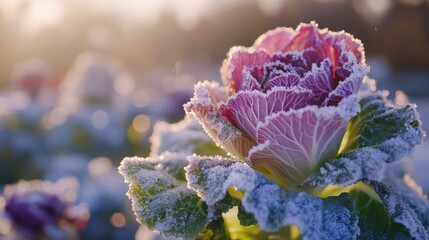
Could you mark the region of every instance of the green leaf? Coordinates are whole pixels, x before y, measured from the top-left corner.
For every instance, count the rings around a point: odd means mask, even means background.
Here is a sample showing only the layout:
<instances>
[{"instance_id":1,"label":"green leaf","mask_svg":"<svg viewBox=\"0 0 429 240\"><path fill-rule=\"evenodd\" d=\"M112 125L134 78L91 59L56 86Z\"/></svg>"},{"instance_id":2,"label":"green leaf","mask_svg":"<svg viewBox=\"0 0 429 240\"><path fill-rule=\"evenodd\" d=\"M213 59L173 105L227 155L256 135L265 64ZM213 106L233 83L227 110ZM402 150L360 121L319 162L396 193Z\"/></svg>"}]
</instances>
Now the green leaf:
<instances>
[{"instance_id":1,"label":"green leaf","mask_svg":"<svg viewBox=\"0 0 429 240\"><path fill-rule=\"evenodd\" d=\"M241 225L244 226L248 226L257 224L257 222L253 215L252 214L247 212L241 203L242 202L239 202L238 207L238 211L237 216L239 220Z\"/></svg>"},{"instance_id":2,"label":"green leaf","mask_svg":"<svg viewBox=\"0 0 429 240\"><path fill-rule=\"evenodd\" d=\"M274 232L268 232L260 229L258 225L243 226L241 222L236 216L240 214L237 207L235 207L225 214L223 216L228 233L229 233L230 239L235 240L290 240L299 239L299 232L295 226L289 227L291 226L284 227Z\"/></svg>"},{"instance_id":3,"label":"green leaf","mask_svg":"<svg viewBox=\"0 0 429 240\"><path fill-rule=\"evenodd\" d=\"M349 192L350 196L355 200L355 208L359 213L359 226L361 233L358 239L367 240L378 240L399 239L396 237L400 237L403 239L411 238L408 234L404 226L393 221L392 217L391 217L383 204L378 198L374 198L374 194L370 193L361 189L355 188Z\"/></svg>"},{"instance_id":4,"label":"green leaf","mask_svg":"<svg viewBox=\"0 0 429 240\"><path fill-rule=\"evenodd\" d=\"M412 104L408 104L404 106L393 106L386 98L382 92L376 92L363 97L360 101L362 111L355 117L351 121L341 149L342 154L336 158L328 162L317 171L307 178L304 184L309 184L313 186L324 187L330 184L334 184L343 186L347 186L362 180L374 181L378 182L382 181L387 164L394 162L409 154L415 145L420 144L425 134L421 127L419 116L416 110L416 106Z\"/></svg>"},{"instance_id":5,"label":"green leaf","mask_svg":"<svg viewBox=\"0 0 429 240\"><path fill-rule=\"evenodd\" d=\"M225 228L223 218L220 218L216 220L211 222L206 228L197 238L197 240L230 240L229 234Z\"/></svg>"},{"instance_id":6,"label":"green leaf","mask_svg":"<svg viewBox=\"0 0 429 240\"><path fill-rule=\"evenodd\" d=\"M389 186L385 184L378 182L372 182L375 191L377 192L385 206L386 206L387 210L392 217L395 222L403 225L407 229L407 233L414 239L429 239L428 234L417 215L410 206L406 203L402 197Z\"/></svg>"},{"instance_id":7,"label":"green leaf","mask_svg":"<svg viewBox=\"0 0 429 240\"><path fill-rule=\"evenodd\" d=\"M215 205L209 207L206 203L199 198L195 192L186 187L183 177L184 172L183 168L187 163L185 154L170 153L166 153L156 158L125 158L121 163L119 171L124 177L126 182L129 183L129 190L127 194L131 200L133 209L139 222L145 225L151 230L156 230L167 236L180 237L186 239L194 239L198 236L203 236L207 226L213 221L220 218L222 212L226 211L231 207L227 202L231 200L221 201ZM217 239L215 238L203 238L206 239Z\"/></svg>"},{"instance_id":8,"label":"green leaf","mask_svg":"<svg viewBox=\"0 0 429 240\"><path fill-rule=\"evenodd\" d=\"M296 192L281 189L279 185L243 163L219 157L200 157L195 155L188 158L190 163L186 168L186 177L188 181L188 186L197 192L200 197L210 206L224 199L230 187L234 187L236 191L244 192L241 203L244 210L255 218L260 229L269 232L275 232L286 226L294 225L298 227L303 239L356 239L359 233L357 212L353 208L353 201L346 193L336 197L321 199L304 192Z\"/></svg>"},{"instance_id":9,"label":"green leaf","mask_svg":"<svg viewBox=\"0 0 429 240\"><path fill-rule=\"evenodd\" d=\"M403 166L399 163L389 165L389 166L386 172L386 176L383 183L389 186L403 201L405 203L413 210L419 220L428 233L429 229L429 202L426 195L424 194L422 190L410 176L405 173Z\"/></svg>"}]
</instances>

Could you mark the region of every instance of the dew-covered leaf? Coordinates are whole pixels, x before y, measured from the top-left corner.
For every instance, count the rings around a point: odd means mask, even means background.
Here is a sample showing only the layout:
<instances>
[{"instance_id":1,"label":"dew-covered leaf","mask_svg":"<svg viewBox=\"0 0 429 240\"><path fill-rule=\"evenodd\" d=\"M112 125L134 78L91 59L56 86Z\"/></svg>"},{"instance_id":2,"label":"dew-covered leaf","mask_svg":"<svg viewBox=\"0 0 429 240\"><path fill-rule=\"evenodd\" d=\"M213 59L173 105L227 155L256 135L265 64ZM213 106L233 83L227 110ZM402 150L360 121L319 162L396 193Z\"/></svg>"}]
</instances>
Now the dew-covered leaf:
<instances>
[{"instance_id":1,"label":"dew-covered leaf","mask_svg":"<svg viewBox=\"0 0 429 240\"><path fill-rule=\"evenodd\" d=\"M226 195L229 188L234 187L236 191L244 192L241 201L243 209L254 217L262 230L273 232L290 225L296 225L304 239L356 239L359 233L357 212L353 209L353 200L345 194L335 197L321 199L304 192L295 192L288 190L283 190L273 181L268 179L262 174L242 163L219 157L200 157L195 155L187 158L191 162L186 168L186 177L188 181L188 186L197 192L200 197L210 206L223 199Z\"/></svg>"},{"instance_id":2,"label":"dew-covered leaf","mask_svg":"<svg viewBox=\"0 0 429 240\"><path fill-rule=\"evenodd\" d=\"M386 164L396 161L409 154L414 146L421 143L424 135L415 105L409 104L402 106L394 106L387 101L382 92L376 92L362 98L360 102L362 110L349 124L348 130L341 149L342 154L322 167L305 181L313 186L324 187L329 184L334 184L344 186L350 185L360 180L382 181Z\"/></svg>"},{"instance_id":3,"label":"dew-covered leaf","mask_svg":"<svg viewBox=\"0 0 429 240\"><path fill-rule=\"evenodd\" d=\"M211 221L218 219L222 211L226 211L231 207L226 203L219 201L217 205L207 206L194 191L186 187L186 185L183 181L183 167L188 163L184 154L166 153L158 157L150 158L125 158L121 163L119 171L124 177L129 186L128 196L132 202L132 206L138 221L146 226L151 230L156 230L167 236L180 237L186 239L193 239L202 234Z\"/></svg>"}]
</instances>

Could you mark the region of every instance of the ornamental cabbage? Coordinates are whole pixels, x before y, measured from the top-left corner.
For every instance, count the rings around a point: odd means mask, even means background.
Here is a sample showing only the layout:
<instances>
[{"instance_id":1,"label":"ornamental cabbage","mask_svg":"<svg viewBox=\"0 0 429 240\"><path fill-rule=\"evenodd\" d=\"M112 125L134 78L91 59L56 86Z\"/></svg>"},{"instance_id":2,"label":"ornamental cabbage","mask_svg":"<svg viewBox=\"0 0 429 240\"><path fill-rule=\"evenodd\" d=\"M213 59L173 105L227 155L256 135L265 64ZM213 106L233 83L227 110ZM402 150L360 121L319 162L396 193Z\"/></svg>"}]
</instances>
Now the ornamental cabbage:
<instances>
[{"instance_id":1,"label":"ornamental cabbage","mask_svg":"<svg viewBox=\"0 0 429 240\"><path fill-rule=\"evenodd\" d=\"M274 179L282 186L294 187L302 182L313 172L323 164L336 156L350 119L358 113L360 109L357 98L357 93L364 77L368 71L361 42L346 32L332 32L325 29L318 29L317 24L313 22L309 24L300 24L296 30L289 28L278 28L261 35L251 47L232 47L220 70L225 87L213 82L200 82L195 87L195 96L184 106L187 113L197 118L214 141L232 155L246 162L255 169Z\"/></svg>"}]
</instances>

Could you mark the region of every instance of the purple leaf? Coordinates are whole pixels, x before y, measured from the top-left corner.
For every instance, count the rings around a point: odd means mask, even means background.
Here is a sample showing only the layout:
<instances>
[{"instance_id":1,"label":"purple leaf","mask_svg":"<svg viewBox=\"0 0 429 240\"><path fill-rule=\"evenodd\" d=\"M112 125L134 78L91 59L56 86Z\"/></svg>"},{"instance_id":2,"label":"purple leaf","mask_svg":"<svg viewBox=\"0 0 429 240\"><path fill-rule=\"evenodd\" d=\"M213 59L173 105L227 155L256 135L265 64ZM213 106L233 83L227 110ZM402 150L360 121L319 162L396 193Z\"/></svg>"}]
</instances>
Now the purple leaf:
<instances>
[{"instance_id":1,"label":"purple leaf","mask_svg":"<svg viewBox=\"0 0 429 240\"><path fill-rule=\"evenodd\" d=\"M246 66L248 67L252 67L254 66L260 68L263 64L269 60L270 56L265 50L249 51L245 48L241 47L234 47L230 49L228 54L228 58L224 60L221 69L221 73L224 84L230 86L232 91L237 92L241 90L243 74L243 70Z\"/></svg>"},{"instance_id":2,"label":"purple leaf","mask_svg":"<svg viewBox=\"0 0 429 240\"><path fill-rule=\"evenodd\" d=\"M211 83L206 81L198 84L195 87L195 94L191 101L184 105L185 110L199 120L207 134L219 145L229 152L240 158L244 158L248 150L253 144L243 136L243 134L223 117L220 114L212 101L211 95L222 96L222 94L215 92L219 85L216 83Z\"/></svg>"},{"instance_id":3,"label":"purple leaf","mask_svg":"<svg viewBox=\"0 0 429 240\"><path fill-rule=\"evenodd\" d=\"M284 48L290 41L295 34L295 31L291 28L280 27L269 31L262 35L257 39L253 45L254 50L255 49L263 49L267 50L270 54L272 54Z\"/></svg>"},{"instance_id":4,"label":"purple leaf","mask_svg":"<svg viewBox=\"0 0 429 240\"><path fill-rule=\"evenodd\" d=\"M329 59L325 59L321 64L321 66L314 65L311 71L307 73L303 80L299 83L304 87L313 91L314 96L312 98L309 102L311 104L320 105L333 89L333 79L332 75L331 70L332 65Z\"/></svg>"},{"instance_id":5,"label":"purple leaf","mask_svg":"<svg viewBox=\"0 0 429 240\"><path fill-rule=\"evenodd\" d=\"M226 118L235 126L243 132L247 138L255 142L256 142L256 131L258 123L264 120L267 116L280 111L287 111L290 109L298 109L307 105L307 100L312 94L309 90L294 87L289 89L277 87L266 94L258 91L243 91L231 97L226 104L221 105L219 109L222 115Z\"/></svg>"},{"instance_id":6,"label":"purple leaf","mask_svg":"<svg viewBox=\"0 0 429 240\"><path fill-rule=\"evenodd\" d=\"M259 145L255 146L250 150L248 158L254 168L269 172L274 178L286 183L290 186L294 186L300 183L320 164L335 157L339 148L342 138L346 130L348 122L352 113L352 109L346 110L342 109L347 103L343 102L343 106L339 108L329 107L318 108L314 106L310 106L297 110L291 110L287 112L280 112L266 118L264 123L259 123L257 129L257 141Z\"/></svg>"}]
</instances>

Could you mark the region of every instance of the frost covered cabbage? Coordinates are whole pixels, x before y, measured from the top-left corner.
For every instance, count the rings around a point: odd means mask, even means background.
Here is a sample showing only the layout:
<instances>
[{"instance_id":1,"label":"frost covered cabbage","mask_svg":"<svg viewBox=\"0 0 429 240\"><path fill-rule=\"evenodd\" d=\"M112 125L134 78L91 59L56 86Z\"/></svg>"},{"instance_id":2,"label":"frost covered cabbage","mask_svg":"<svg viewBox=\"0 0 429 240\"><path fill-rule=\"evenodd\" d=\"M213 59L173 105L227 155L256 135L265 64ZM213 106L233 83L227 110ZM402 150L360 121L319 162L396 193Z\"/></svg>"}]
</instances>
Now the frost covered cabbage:
<instances>
[{"instance_id":1,"label":"frost covered cabbage","mask_svg":"<svg viewBox=\"0 0 429 240\"><path fill-rule=\"evenodd\" d=\"M415 104L396 105L387 99L387 92L376 90L375 81L368 78L362 43L346 33L318 29L315 23L299 25L297 29L278 28L264 34L250 47L232 47L221 69L224 86L208 81L198 83L195 87L195 95L184 107L190 118L176 124L158 124L152 137L152 154L146 158L133 157L122 160L119 170L129 185L128 194L138 221L152 231L159 231L162 235L188 239L312 239L429 239L429 202L397 161L410 154L414 146L421 143L425 134ZM199 121L204 129L198 127L195 121ZM204 130L212 138L204 137Z\"/></svg>"},{"instance_id":2,"label":"frost covered cabbage","mask_svg":"<svg viewBox=\"0 0 429 240\"><path fill-rule=\"evenodd\" d=\"M194 98L185 106L185 110L199 120L211 137L229 153L246 161L254 168L273 177L281 184L292 186L299 184L320 165L336 156L349 121L360 110L356 95L368 68L365 64L365 58L362 44L348 33L331 31L318 29L316 23L300 24L296 30L288 28L278 28L261 35L251 47L232 47L224 61L221 70L224 86L220 86L216 83L205 81L196 85Z\"/></svg>"}]
</instances>

